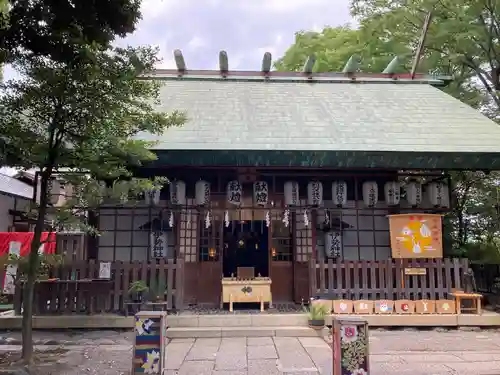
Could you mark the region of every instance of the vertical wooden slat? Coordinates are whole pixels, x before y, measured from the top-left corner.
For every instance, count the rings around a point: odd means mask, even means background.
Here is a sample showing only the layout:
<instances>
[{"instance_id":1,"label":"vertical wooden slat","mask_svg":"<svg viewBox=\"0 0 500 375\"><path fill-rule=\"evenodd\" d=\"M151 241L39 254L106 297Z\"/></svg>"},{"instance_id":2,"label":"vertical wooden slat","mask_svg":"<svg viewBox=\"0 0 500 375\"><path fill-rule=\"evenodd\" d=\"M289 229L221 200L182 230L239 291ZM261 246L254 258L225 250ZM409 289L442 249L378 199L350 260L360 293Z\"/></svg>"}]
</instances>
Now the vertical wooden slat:
<instances>
[{"instance_id":1,"label":"vertical wooden slat","mask_svg":"<svg viewBox=\"0 0 500 375\"><path fill-rule=\"evenodd\" d=\"M174 272L176 265L173 259L168 259L168 263L166 266L167 268L167 309L172 309L173 303L173 299L174 277ZM161 265L163 269L166 265ZM176 285L176 289L178 286L180 285Z\"/></svg>"},{"instance_id":2,"label":"vertical wooden slat","mask_svg":"<svg viewBox=\"0 0 500 375\"><path fill-rule=\"evenodd\" d=\"M113 295L110 300L110 303L112 300L112 308L111 306L112 311L117 312L122 311L120 303L120 296L123 289L128 290L128 285L121 283L124 270L123 269L123 262L119 261L114 261L111 268L113 278Z\"/></svg>"},{"instance_id":3,"label":"vertical wooden slat","mask_svg":"<svg viewBox=\"0 0 500 375\"><path fill-rule=\"evenodd\" d=\"M446 259L444 260L445 266L445 278L443 287L446 297L453 287L452 285L452 281L451 272L453 265L452 261L450 259Z\"/></svg>"},{"instance_id":4,"label":"vertical wooden slat","mask_svg":"<svg viewBox=\"0 0 500 375\"><path fill-rule=\"evenodd\" d=\"M184 260L180 258L177 258L176 262L175 285L175 308L179 311L183 311L184 307Z\"/></svg>"},{"instance_id":5,"label":"vertical wooden slat","mask_svg":"<svg viewBox=\"0 0 500 375\"><path fill-rule=\"evenodd\" d=\"M332 259L328 259L328 271L327 275L328 285L328 292L330 296L333 296L334 292L334 264Z\"/></svg>"},{"instance_id":6,"label":"vertical wooden slat","mask_svg":"<svg viewBox=\"0 0 500 375\"><path fill-rule=\"evenodd\" d=\"M396 286L396 299L400 299L404 298L404 289L403 291L404 276L403 261L399 259L396 259L394 265L394 270L395 270L394 274Z\"/></svg>"},{"instance_id":7,"label":"vertical wooden slat","mask_svg":"<svg viewBox=\"0 0 500 375\"><path fill-rule=\"evenodd\" d=\"M349 262L344 262L345 280L343 287L346 291L346 298L348 299L352 299L353 295L351 287L351 270L352 262L348 261Z\"/></svg>"},{"instance_id":8,"label":"vertical wooden slat","mask_svg":"<svg viewBox=\"0 0 500 375\"><path fill-rule=\"evenodd\" d=\"M335 271L336 269L336 292L335 297L338 299L344 299L345 297L342 280L343 280L343 274L344 272L342 266L341 260L340 258L336 258Z\"/></svg>"},{"instance_id":9,"label":"vertical wooden slat","mask_svg":"<svg viewBox=\"0 0 500 375\"><path fill-rule=\"evenodd\" d=\"M323 294L327 292L326 290L325 275L325 263L323 259L320 259L319 262L319 278L320 282L319 289L320 294Z\"/></svg>"},{"instance_id":10,"label":"vertical wooden slat","mask_svg":"<svg viewBox=\"0 0 500 375\"><path fill-rule=\"evenodd\" d=\"M128 300L128 288L129 290L131 271L132 263L128 262L124 263L121 263L122 270L121 271L123 275L123 287L120 291L119 302L118 310L119 312L124 311L125 307L124 303ZM116 309L116 305L112 307Z\"/></svg>"},{"instance_id":11,"label":"vertical wooden slat","mask_svg":"<svg viewBox=\"0 0 500 375\"><path fill-rule=\"evenodd\" d=\"M352 280L354 284L353 289L353 294L355 299L360 299L360 263L358 262L352 262L353 268L353 280Z\"/></svg>"},{"instance_id":12,"label":"vertical wooden slat","mask_svg":"<svg viewBox=\"0 0 500 375\"><path fill-rule=\"evenodd\" d=\"M461 266L460 261L458 258L454 258L453 260L452 258L453 274L453 286L452 284L451 288L461 289Z\"/></svg>"},{"instance_id":13,"label":"vertical wooden slat","mask_svg":"<svg viewBox=\"0 0 500 375\"><path fill-rule=\"evenodd\" d=\"M316 264L317 260L311 257L309 260L309 274L310 296L312 296L316 295L318 290L317 287L317 271L316 267L317 263Z\"/></svg>"},{"instance_id":14,"label":"vertical wooden slat","mask_svg":"<svg viewBox=\"0 0 500 375\"><path fill-rule=\"evenodd\" d=\"M443 281L443 269L444 265L442 259L436 259L436 286L438 297L438 299L442 299L445 297L445 293Z\"/></svg>"},{"instance_id":15,"label":"vertical wooden slat","mask_svg":"<svg viewBox=\"0 0 500 375\"><path fill-rule=\"evenodd\" d=\"M377 285L377 281L378 281L376 273L381 271L379 262L370 261L368 265L370 273L370 284L369 288L370 288L375 291L372 295L374 299L381 298L382 298L381 291L382 286L381 284Z\"/></svg>"},{"instance_id":16,"label":"vertical wooden slat","mask_svg":"<svg viewBox=\"0 0 500 375\"><path fill-rule=\"evenodd\" d=\"M359 277L361 278L360 283L360 293L359 298L362 299L370 299L371 297L368 290L369 289L368 280L368 264L365 259L360 262L358 262L358 266L360 266L360 273Z\"/></svg>"}]
</instances>

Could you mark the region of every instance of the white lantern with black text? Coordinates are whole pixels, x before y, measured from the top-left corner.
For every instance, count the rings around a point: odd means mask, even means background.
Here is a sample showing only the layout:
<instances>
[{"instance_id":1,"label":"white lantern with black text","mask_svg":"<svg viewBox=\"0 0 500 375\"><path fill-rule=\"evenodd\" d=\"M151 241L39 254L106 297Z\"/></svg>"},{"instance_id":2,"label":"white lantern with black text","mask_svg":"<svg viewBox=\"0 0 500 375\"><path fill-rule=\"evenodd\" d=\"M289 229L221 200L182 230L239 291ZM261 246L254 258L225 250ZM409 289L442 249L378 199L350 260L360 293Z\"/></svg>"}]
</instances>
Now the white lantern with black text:
<instances>
[{"instance_id":1,"label":"white lantern with black text","mask_svg":"<svg viewBox=\"0 0 500 375\"><path fill-rule=\"evenodd\" d=\"M260 206L265 206L268 202L269 195L268 186L267 182L263 181L256 181L253 185L254 199L254 203Z\"/></svg>"},{"instance_id":2,"label":"white lantern with black text","mask_svg":"<svg viewBox=\"0 0 500 375\"><path fill-rule=\"evenodd\" d=\"M321 205L323 201L323 186L321 182L319 181L313 181L309 182L307 187L308 197L308 205L311 206L321 206Z\"/></svg>"},{"instance_id":3,"label":"white lantern with black text","mask_svg":"<svg viewBox=\"0 0 500 375\"><path fill-rule=\"evenodd\" d=\"M334 181L332 184L332 200L335 206L340 207L345 206L347 202L347 183L344 181Z\"/></svg>"},{"instance_id":4,"label":"white lantern with black text","mask_svg":"<svg viewBox=\"0 0 500 375\"><path fill-rule=\"evenodd\" d=\"M232 204L237 206L241 205L242 201L242 186L240 182L236 180L235 180L228 182L227 189L227 201Z\"/></svg>"},{"instance_id":5,"label":"white lantern with black text","mask_svg":"<svg viewBox=\"0 0 500 375\"><path fill-rule=\"evenodd\" d=\"M55 178L53 178L49 180L48 192L49 196L49 200L52 205L56 205L59 201L60 198L63 193L64 188L60 181Z\"/></svg>"},{"instance_id":6,"label":"white lantern with black text","mask_svg":"<svg viewBox=\"0 0 500 375\"><path fill-rule=\"evenodd\" d=\"M448 188L444 183L440 182L431 182L428 186L427 190L428 194L429 201L433 207L449 207Z\"/></svg>"},{"instance_id":7,"label":"white lantern with black text","mask_svg":"<svg viewBox=\"0 0 500 375\"><path fill-rule=\"evenodd\" d=\"M182 181L174 181L170 183L170 201L172 205L185 205L186 203L186 184Z\"/></svg>"},{"instance_id":8,"label":"white lantern with black text","mask_svg":"<svg viewBox=\"0 0 500 375\"><path fill-rule=\"evenodd\" d=\"M210 201L210 184L203 180L201 180L196 182L195 189L195 198L196 204L200 206L203 205L207 205Z\"/></svg>"},{"instance_id":9,"label":"white lantern with black text","mask_svg":"<svg viewBox=\"0 0 500 375\"><path fill-rule=\"evenodd\" d=\"M374 181L367 181L363 183L363 200L366 206L371 207L377 206L376 205L378 201L378 186L376 182Z\"/></svg>"},{"instance_id":10,"label":"white lantern with black text","mask_svg":"<svg viewBox=\"0 0 500 375\"><path fill-rule=\"evenodd\" d=\"M406 196L407 201L410 206L415 207L421 204L422 200L423 193L422 192L422 185L420 182L414 181L410 181L406 186L405 188Z\"/></svg>"},{"instance_id":11,"label":"white lantern with black text","mask_svg":"<svg viewBox=\"0 0 500 375\"><path fill-rule=\"evenodd\" d=\"M340 231L330 231L325 233L325 256L328 258L336 258L341 256L342 250L342 237Z\"/></svg>"},{"instance_id":12,"label":"white lantern with black text","mask_svg":"<svg viewBox=\"0 0 500 375\"><path fill-rule=\"evenodd\" d=\"M168 236L167 232L155 231L150 234L150 240L151 258L164 258L167 256L168 240Z\"/></svg>"},{"instance_id":13,"label":"white lantern with black text","mask_svg":"<svg viewBox=\"0 0 500 375\"><path fill-rule=\"evenodd\" d=\"M145 200L146 204L150 205L151 204L158 206L160 201L161 189L159 188L155 188L157 189L152 189L145 192Z\"/></svg>"},{"instance_id":14,"label":"white lantern with black text","mask_svg":"<svg viewBox=\"0 0 500 375\"><path fill-rule=\"evenodd\" d=\"M384 188L385 202L386 200L387 205L392 206L394 206L399 205L400 201L400 183L396 181L390 181L385 183Z\"/></svg>"},{"instance_id":15,"label":"white lantern with black text","mask_svg":"<svg viewBox=\"0 0 500 375\"><path fill-rule=\"evenodd\" d=\"M287 181L284 185L284 189L285 205L290 206L296 206L300 205L299 190L299 185L297 182L293 181Z\"/></svg>"}]
</instances>

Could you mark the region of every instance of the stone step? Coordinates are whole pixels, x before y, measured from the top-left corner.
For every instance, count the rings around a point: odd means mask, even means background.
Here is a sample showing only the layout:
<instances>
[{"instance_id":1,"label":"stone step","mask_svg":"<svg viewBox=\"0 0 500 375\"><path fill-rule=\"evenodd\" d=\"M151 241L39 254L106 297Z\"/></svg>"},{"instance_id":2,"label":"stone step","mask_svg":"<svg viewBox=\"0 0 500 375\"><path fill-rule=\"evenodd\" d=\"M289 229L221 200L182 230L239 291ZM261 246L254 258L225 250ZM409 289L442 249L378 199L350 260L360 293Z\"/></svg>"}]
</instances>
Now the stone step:
<instances>
[{"instance_id":1,"label":"stone step","mask_svg":"<svg viewBox=\"0 0 500 375\"><path fill-rule=\"evenodd\" d=\"M272 337L276 336L287 337L322 337L328 334L327 330L316 330L308 327L296 326L271 326L265 327L243 326L234 327L220 326L214 326L212 327L170 327L167 331L167 337L172 338L206 338L229 337Z\"/></svg>"},{"instance_id":2,"label":"stone step","mask_svg":"<svg viewBox=\"0 0 500 375\"><path fill-rule=\"evenodd\" d=\"M306 314L228 314L206 315L187 315L172 315L167 317L168 326L173 328L184 327L244 327L279 327L283 326L288 327L293 326L308 327L308 320Z\"/></svg>"}]
</instances>

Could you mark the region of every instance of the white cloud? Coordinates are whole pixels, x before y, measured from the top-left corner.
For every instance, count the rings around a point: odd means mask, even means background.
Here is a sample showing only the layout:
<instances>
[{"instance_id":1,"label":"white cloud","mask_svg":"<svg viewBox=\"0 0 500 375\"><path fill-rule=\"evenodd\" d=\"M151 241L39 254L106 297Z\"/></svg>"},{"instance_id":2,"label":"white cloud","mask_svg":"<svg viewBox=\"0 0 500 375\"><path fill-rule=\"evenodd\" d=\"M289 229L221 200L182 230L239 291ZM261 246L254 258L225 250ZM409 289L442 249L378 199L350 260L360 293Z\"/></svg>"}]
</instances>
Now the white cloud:
<instances>
[{"instance_id":1,"label":"white cloud","mask_svg":"<svg viewBox=\"0 0 500 375\"><path fill-rule=\"evenodd\" d=\"M198 36L194 36L188 43L187 45L187 49L196 50L194 49L206 47L208 44L206 40Z\"/></svg>"}]
</instances>

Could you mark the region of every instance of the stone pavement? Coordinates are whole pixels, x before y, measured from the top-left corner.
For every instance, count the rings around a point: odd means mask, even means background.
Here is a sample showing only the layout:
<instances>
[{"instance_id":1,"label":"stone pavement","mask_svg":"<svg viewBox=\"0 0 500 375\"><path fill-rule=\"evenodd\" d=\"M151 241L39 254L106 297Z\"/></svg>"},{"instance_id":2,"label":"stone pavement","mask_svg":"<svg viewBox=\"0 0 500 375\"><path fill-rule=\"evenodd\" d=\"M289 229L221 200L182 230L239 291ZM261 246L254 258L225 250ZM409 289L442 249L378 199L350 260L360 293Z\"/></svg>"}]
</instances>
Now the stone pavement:
<instances>
[{"instance_id":1,"label":"stone pavement","mask_svg":"<svg viewBox=\"0 0 500 375\"><path fill-rule=\"evenodd\" d=\"M245 338L191 339L174 339L167 345L166 371L164 375L288 375L330 374L331 354L329 347L321 338L249 337ZM450 330L419 331L406 329L398 331L372 330L370 335L371 375L394 375L398 374L417 375L500 375L500 332L495 330L470 331ZM34 339L40 352L47 352L50 360L43 359L44 366L37 369L35 375L130 375L133 332L99 331L81 331L58 332L34 331ZM19 332L0 332L0 359L5 353L20 351Z\"/></svg>"},{"instance_id":2,"label":"stone pavement","mask_svg":"<svg viewBox=\"0 0 500 375\"><path fill-rule=\"evenodd\" d=\"M293 375L331 374L331 348L325 341L319 338L255 337L239 338L173 339L167 347L166 375L271 375L286 374ZM473 332L453 331L448 332L422 331L373 331L370 338L371 375L394 375L398 374L427 375L461 374L466 375L500 375L500 334L492 331Z\"/></svg>"}]
</instances>

